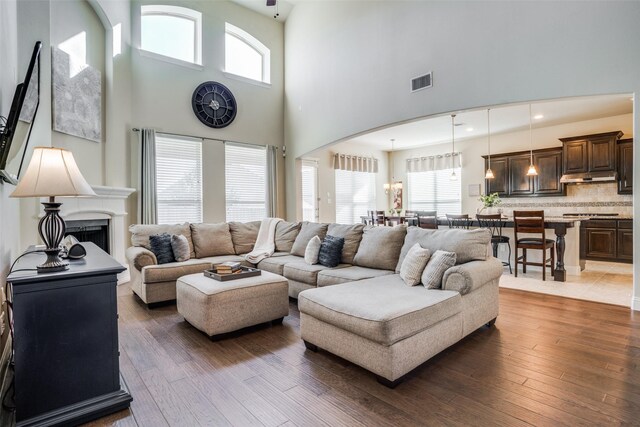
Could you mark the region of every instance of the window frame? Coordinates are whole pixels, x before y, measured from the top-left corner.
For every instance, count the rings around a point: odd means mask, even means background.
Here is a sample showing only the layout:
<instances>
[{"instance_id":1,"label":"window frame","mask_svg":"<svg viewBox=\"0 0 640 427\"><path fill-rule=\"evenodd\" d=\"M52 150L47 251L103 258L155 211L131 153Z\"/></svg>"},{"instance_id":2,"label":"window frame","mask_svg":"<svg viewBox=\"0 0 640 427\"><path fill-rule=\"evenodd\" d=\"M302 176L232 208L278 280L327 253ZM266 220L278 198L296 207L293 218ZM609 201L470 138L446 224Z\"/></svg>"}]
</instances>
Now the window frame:
<instances>
[{"instance_id":1,"label":"window frame","mask_svg":"<svg viewBox=\"0 0 640 427\"><path fill-rule=\"evenodd\" d=\"M160 224L172 224L176 221L165 222L161 221L160 215L161 207L161 198L158 189L158 179L161 174L159 170L158 155L158 144L166 144L170 146L177 144L193 144L197 146L198 156L198 163L196 169L199 175L196 181L199 185L199 199L200 206L199 208L200 218L189 218L185 219L181 217L180 222L186 221L196 223L202 222L204 217L204 199L203 188L204 184L203 157L203 141L200 139L170 134L164 134L160 132L156 134L156 157L155 161L156 177L156 209L158 217L156 221Z\"/></svg>"},{"instance_id":2,"label":"window frame","mask_svg":"<svg viewBox=\"0 0 640 427\"><path fill-rule=\"evenodd\" d=\"M407 172L407 205L409 210L436 210L438 215L451 214L462 214L462 182L461 177L462 171L461 167L452 168L458 177L457 181L451 181L449 178L452 170L451 168L438 170L415 172ZM433 185L435 193L437 197L439 185L438 184L439 181L438 176L439 173L445 175L441 180L445 180L450 185L457 182L459 198L457 200L458 209L454 212L444 212L438 206L449 202L441 201L443 202L438 203L437 199L433 201L433 208L429 207L425 207L415 206L415 202L412 197L412 193L415 182L415 178L411 175L428 174L433 174L433 177L429 183L422 182L420 186L429 185Z\"/></svg>"},{"instance_id":3,"label":"window frame","mask_svg":"<svg viewBox=\"0 0 640 427\"><path fill-rule=\"evenodd\" d=\"M334 185L335 199L334 203L335 217L335 222L342 224L357 224L362 222L360 216L366 216L368 210L376 210L377 202L376 175L375 173L355 171L350 171L339 169L335 169L334 176L335 181ZM352 215L351 221L346 223L339 220L339 209L343 207L341 205L342 201L341 198L342 196L338 190L339 174L349 174L352 190L354 186L353 183L356 178L356 174L364 176L368 176L368 180L367 185L369 190L368 195L367 206L362 215L358 215L353 208L356 206L361 206L363 202L354 202L354 192L351 193L351 200L346 204L351 207Z\"/></svg>"},{"instance_id":4,"label":"window frame","mask_svg":"<svg viewBox=\"0 0 640 427\"><path fill-rule=\"evenodd\" d=\"M188 64L198 66L202 66L202 13L196 10L180 6L166 5L142 5L140 11L140 45L139 50L147 56L154 57L165 60L169 62L181 64ZM141 19L145 16L167 16L194 21L194 61L186 61L182 59L149 50L143 48L142 43L142 30L143 24Z\"/></svg>"},{"instance_id":5,"label":"window frame","mask_svg":"<svg viewBox=\"0 0 640 427\"><path fill-rule=\"evenodd\" d=\"M224 73L229 76L252 83L257 83L269 86L271 85L271 60L270 49L263 43L255 37L246 31L228 22L225 22L225 66ZM235 73L227 69L227 48L226 37L227 35L231 36L246 44L249 47L257 52L262 57L261 66L261 80L258 80Z\"/></svg>"}]
</instances>

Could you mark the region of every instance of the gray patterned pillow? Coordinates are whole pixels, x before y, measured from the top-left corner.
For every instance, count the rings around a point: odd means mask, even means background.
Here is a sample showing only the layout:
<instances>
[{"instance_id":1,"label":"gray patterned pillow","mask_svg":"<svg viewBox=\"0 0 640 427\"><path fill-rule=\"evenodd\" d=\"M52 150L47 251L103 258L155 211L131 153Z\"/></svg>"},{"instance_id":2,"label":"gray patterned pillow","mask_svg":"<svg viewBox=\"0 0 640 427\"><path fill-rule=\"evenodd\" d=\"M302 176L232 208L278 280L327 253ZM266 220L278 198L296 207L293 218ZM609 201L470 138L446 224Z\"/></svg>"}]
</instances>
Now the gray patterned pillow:
<instances>
[{"instance_id":1,"label":"gray patterned pillow","mask_svg":"<svg viewBox=\"0 0 640 427\"><path fill-rule=\"evenodd\" d=\"M307 264L313 265L318 263L320 249L322 241L317 235L310 239L305 251L304 255L304 259Z\"/></svg>"},{"instance_id":2,"label":"gray patterned pillow","mask_svg":"<svg viewBox=\"0 0 640 427\"><path fill-rule=\"evenodd\" d=\"M328 234L322 242L320 247L318 261L321 265L332 268L338 266L342 258L345 239L341 237L336 237Z\"/></svg>"},{"instance_id":3,"label":"gray patterned pillow","mask_svg":"<svg viewBox=\"0 0 640 427\"><path fill-rule=\"evenodd\" d=\"M158 264L163 264L173 262L175 261L171 244L171 235L167 233L158 234L149 236L149 242L151 250L155 255L158 262Z\"/></svg>"},{"instance_id":4,"label":"gray patterned pillow","mask_svg":"<svg viewBox=\"0 0 640 427\"><path fill-rule=\"evenodd\" d=\"M171 235L171 246L175 260L179 262L186 261L190 259L190 250L187 238L185 236L177 234Z\"/></svg>"},{"instance_id":5,"label":"gray patterned pillow","mask_svg":"<svg viewBox=\"0 0 640 427\"><path fill-rule=\"evenodd\" d=\"M430 251L421 247L420 243L417 243L412 246L404 259L400 269L400 276L405 283L410 286L414 286L420 284L421 280L421 276L428 262L431 255Z\"/></svg>"},{"instance_id":6,"label":"gray patterned pillow","mask_svg":"<svg viewBox=\"0 0 640 427\"><path fill-rule=\"evenodd\" d=\"M421 280L425 288L430 289L440 289L442 286L442 282L443 276L447 269L455 265L456 259L456 252L449 252L441 250L437 250L430 258L422 274Z\"/></svg>"}]
</instances>

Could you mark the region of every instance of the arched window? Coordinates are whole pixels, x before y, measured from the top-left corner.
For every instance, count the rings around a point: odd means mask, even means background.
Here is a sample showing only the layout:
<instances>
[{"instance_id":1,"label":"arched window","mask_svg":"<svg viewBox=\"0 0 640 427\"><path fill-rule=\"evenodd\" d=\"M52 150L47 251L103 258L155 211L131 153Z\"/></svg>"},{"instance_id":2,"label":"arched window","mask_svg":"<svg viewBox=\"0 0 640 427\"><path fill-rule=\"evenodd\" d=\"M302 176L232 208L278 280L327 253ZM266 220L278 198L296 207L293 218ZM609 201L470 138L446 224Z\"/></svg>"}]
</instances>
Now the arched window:
<instances>
[{"instance_id":1,"label":"arched window","mask_svg":"<svg viewBox=\"0 0 640 427\"><path fill-rule=\"evenodd\" d=\"M225 71L239 76L269 84L270 82L270 50L262 43L257 39L245 31L231 24L226 23L225 28Z\"/></svg>"},{"instance_id":2,"label":"arched window","mask_svg":"<svg viewBox=\"0 0 640 427\"><path fill-rule=\"evenodd\" d=\"M141 7L141 49L153 53L191 63L201 65L202 27L202 14L197 11L183 7L163 5L146 5Z\"/></svg>"}]
</instances>

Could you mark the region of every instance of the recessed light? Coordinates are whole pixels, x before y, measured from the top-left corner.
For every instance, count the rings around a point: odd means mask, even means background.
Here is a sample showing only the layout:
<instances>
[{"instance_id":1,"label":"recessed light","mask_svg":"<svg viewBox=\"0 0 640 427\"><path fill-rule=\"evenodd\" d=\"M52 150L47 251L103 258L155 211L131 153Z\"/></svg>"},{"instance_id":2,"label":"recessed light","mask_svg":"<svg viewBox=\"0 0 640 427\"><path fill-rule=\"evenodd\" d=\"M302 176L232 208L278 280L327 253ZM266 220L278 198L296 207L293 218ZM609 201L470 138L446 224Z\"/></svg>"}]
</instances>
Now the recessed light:
<instances>
[{"instance_id":1,"label":"recessed light","mask_svg":"<svg viewBox=\"0 0 640 427\"><path fill-rule=\"evenodd\" d=\"M469 127L465 129L467 130L465 131L470 132L474 130L472 127Z\"/></svg>"},{"instance_id":2,"label":"recessed light","mask_svg":"<svg viewBox=\"0 0 640 427\"><path fill-rule=\"evenodd\" d=\"M538 114L533 117L533 118L537 120L544 118L544 115L540 114Z\"/></svg>"}]
</instances>

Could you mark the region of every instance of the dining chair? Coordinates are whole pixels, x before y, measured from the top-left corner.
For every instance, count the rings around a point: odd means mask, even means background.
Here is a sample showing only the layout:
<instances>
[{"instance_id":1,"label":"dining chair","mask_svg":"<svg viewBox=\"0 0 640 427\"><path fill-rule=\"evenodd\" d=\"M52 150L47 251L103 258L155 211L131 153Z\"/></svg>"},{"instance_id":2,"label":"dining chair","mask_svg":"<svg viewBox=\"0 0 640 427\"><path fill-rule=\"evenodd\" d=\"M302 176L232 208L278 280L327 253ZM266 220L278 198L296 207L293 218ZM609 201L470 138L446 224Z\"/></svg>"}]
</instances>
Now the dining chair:
<instances>
[{"instance_id":1,"label":"dining chair","mask_svg":"<svg viewBox=\"0 0 640 427\"><path fill-rule=\"evenodd\" d=\"M526 273L526 265L543 266L542 272L544 282L546 279L546 267L550 266L552 275L554 274L555 256L555 241L551 239L546 239L545 235L544 218L544 211L513 211L514 223L514 235L516 248L515 265L515 277L517 277L518 271L518 264L523 264L523 273ZM541 250L543 254L541 263L536 263L527 261L527 249ZM522 234L534 235L534 237L521 237ZM522 249L522 256L518 256L518 249ZM547 249L550 249L550 258L547 258ZM548 262L552 263L549 266Z\"/></svg>"},{"instance_id":2,"label":"dining chair","mask_svg":"<svg viewBox=\"0 0 640 427\"><path fill-rule=\"evenodd\" d=\"M386 218L385 211L381 210L376 210L374 211L370 211L371 215L371 224L375 226L386 225Z\"/></svg>"},{"instance_id":3,"label":"dining chair","mask_svg":"<svg viewBox=\"0 0 640 427\"><path fill-rule=\"evenodd\" d=\"M418 225L418 214L417 216L418 211L409 210L405 210L405 215L404 220L407 224L409 226L414 226Z\"/></svg>"},{"instance_id":4,"label":"dining chair","mask_svg":"<svg viewBox=\"0 0 640 427\"><path fill-rule=\"evenodd\" d=\"M463 214L459 215L453 214L446 214L447 219L449 228L469 229L472 222L468 214Z\"/></svg>"},{"instance_id":5,"label":"dining chair","mask_svg":"<svg viewBox=\"0 0 640 427\"><path fill-rule=\"evenodd\" d=\"M500 244L506 244L508 247L508 262L502 261L503 266L508 266L509 268L510 274L513 274L510 261L511 259L511 248L509 236L503 236L503 229L505 222L501 214L477 214L476 217L480 228L490 229L491 233L491 241L494 257L498 259L498 249Z\"/></svg>"},{"instance_id":6,"label":"dining chair","mask_svg":"<svg viewBox=\"0 0 640 427\"><path fill-rule=\"evenodd\" d=\"M416 215L417 215L417 224L420 228L429 229L438 229L437 211L418 211Z\"/></svg>"}]
</instances>

